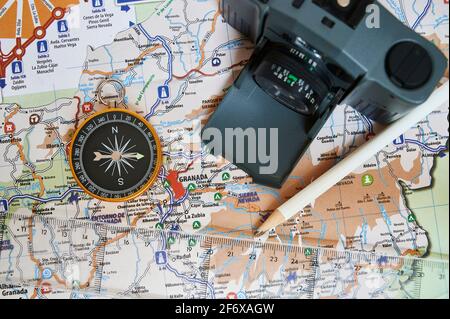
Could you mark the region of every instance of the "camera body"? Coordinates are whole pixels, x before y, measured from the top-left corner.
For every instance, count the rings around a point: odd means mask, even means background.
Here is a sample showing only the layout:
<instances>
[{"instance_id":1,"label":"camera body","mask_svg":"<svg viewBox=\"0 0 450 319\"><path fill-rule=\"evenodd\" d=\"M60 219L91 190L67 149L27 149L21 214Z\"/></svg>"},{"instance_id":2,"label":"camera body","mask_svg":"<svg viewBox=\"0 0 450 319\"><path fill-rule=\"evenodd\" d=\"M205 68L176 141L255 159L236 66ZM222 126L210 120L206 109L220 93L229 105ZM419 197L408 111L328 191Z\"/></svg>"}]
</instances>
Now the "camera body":
<instances>
[{"instance_id":1,"label":"camera body","mask_svg":"<svg viewBox=\"0 0 450 319\"><path fill-rule=\"evenodd\" d=\"M204 129L213 128L223 133L223 144L227 144L225 131L229 128L257 128L257 133L274 128L278 129L277 142L278 162L276 172L262 175L261 170L267 163L244 156L244 160L237 161L237 152L214 154L223 156L251 175L256 183L278 188L282 185L338 104L348 104L367 117L383 124L388 124L402 117L414 108L427 100L444 74L447 64L445 56L431 43L403 24L383 7L373 0L221 0L221 7L224 17L229 24L250 38L256 45L253 56L206 125ZM274 147L273 142L266 141L266 150ZM205 136L202 141L209 144L211 136ZM246 150L254 141L246 140Z\"/></svg>"}]
</instances>

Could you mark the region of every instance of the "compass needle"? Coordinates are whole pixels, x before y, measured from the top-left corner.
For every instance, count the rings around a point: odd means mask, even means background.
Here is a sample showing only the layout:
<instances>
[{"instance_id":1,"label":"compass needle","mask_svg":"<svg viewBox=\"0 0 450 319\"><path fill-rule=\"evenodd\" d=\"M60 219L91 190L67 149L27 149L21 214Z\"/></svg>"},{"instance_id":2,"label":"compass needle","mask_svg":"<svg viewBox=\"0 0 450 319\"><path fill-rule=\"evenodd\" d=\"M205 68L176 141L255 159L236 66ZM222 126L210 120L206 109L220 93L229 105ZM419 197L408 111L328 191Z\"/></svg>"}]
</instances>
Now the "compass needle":
<instances>
[{"instance_id":1,"label":"compass needle","mask_svg":"<svg viewBox=\"0 0 450 319\"><path fill-rule=\"evenodd\" d=\"M94 160L96 162L97 162L104 159L112 159L112 155L111 154L107 155L108 154L102 154L99 152L94 152L95 157Z\"/></svg>"},{"instance_id":2,"label":"compass needle","mask_svg":"<svg viewBox=\"0 0 450 319\"><path fill-rule=\"evenodd\" d=\"M144 158L145 156L139 153L128 153L130 154L125 154L121 157L128 159L135 159L133 160L137 161Z\"/></svg>"},{"instance_id":3,"label":"compass needle","mask_svg":"<svg viewBox=\"0 0 450 319\"><path fill-rule=\"evenodd\" d=\"M97 152L94 152L95 157L94 160L95 162L99 161L103 158L101 153Z\"/></svg>"}]
</instances>

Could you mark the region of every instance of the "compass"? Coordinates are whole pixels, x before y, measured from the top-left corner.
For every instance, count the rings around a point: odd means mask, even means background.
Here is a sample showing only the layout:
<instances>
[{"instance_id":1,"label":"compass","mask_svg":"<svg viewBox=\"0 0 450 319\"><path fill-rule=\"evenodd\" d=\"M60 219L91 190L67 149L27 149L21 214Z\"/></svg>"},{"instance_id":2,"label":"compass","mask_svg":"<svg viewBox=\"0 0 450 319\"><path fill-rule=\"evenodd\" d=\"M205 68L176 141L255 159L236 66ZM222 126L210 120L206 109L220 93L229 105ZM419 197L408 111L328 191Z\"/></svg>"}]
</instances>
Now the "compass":
<instances>
[{"instance_id":1,"label":"compass","mask_svg":"<svg viewBox=\"0 0 450 319\"><path fill-rule=\"evenodd\" d=\"M89 194L95 198L111 202L122 202L130 200L144 193L156 180L162 163L162 154L159 139L154 128L142 117L127 110L113 109L96 114L85 121L75 134L69 154L72 172L79 186Z\"/></svg>"}]
</instances>

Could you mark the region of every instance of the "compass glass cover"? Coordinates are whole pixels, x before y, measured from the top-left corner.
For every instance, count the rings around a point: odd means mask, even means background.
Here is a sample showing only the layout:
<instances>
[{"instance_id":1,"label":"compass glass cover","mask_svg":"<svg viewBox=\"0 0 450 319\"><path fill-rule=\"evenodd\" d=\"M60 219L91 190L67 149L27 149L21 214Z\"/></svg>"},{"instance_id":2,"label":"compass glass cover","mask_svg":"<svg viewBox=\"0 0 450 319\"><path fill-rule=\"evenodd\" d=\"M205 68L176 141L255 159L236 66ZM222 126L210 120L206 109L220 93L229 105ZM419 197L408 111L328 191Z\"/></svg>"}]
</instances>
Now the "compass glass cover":
<instances>
[{"instance_id":1,"label":"compass glass cover","mask_svg":"<svg viewBox=\"0 0 450 319\"><path fill-rule=\"evenodd\" d=\"M157 139L154 132L144 120L131 114L120 111L114 111L97 115L87 121L75 136L71 152L71 165L78 183L89 193L95 197L107 200L127 200L140 194L154 181L159 165L159 151Z\"/></svg>"}]
</instances>

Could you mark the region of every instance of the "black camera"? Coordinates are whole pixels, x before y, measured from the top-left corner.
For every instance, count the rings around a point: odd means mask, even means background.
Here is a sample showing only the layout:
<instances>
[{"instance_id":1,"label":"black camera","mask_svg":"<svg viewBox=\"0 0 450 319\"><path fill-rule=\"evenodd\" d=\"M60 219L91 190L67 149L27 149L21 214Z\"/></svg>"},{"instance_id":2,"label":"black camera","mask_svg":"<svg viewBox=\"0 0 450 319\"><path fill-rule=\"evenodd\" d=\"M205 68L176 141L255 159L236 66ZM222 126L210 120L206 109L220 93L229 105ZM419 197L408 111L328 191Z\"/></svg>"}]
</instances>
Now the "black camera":
<instances>
[{"instance_id":1,"label":"black camera","mask_svg":"<svg viewBox=\"0 0 450 319\"><path fill-rule=\"evenodd\" d=\"M444 55L431 43L401 23L382 6L373 0L221 0L221 7L224 17L229 24L249 37L256 45L254 55L203 130L203 140L205 144L223 147L209 147L213 155L222 155L252 176L257 183L280 188L338 104L347 104L371 119L384 124L388 124L402 117L429 97L445 72L447 61ZM258 155L267 153L270 149L278 154L277 165L270 168L266 156L261 159ZM213 144L214 132L220 132L221 142ZM241 136L231 133L232 129L240 130ZM266 138L275 128L273 139Z\"/></svg>"}]
</instances>

